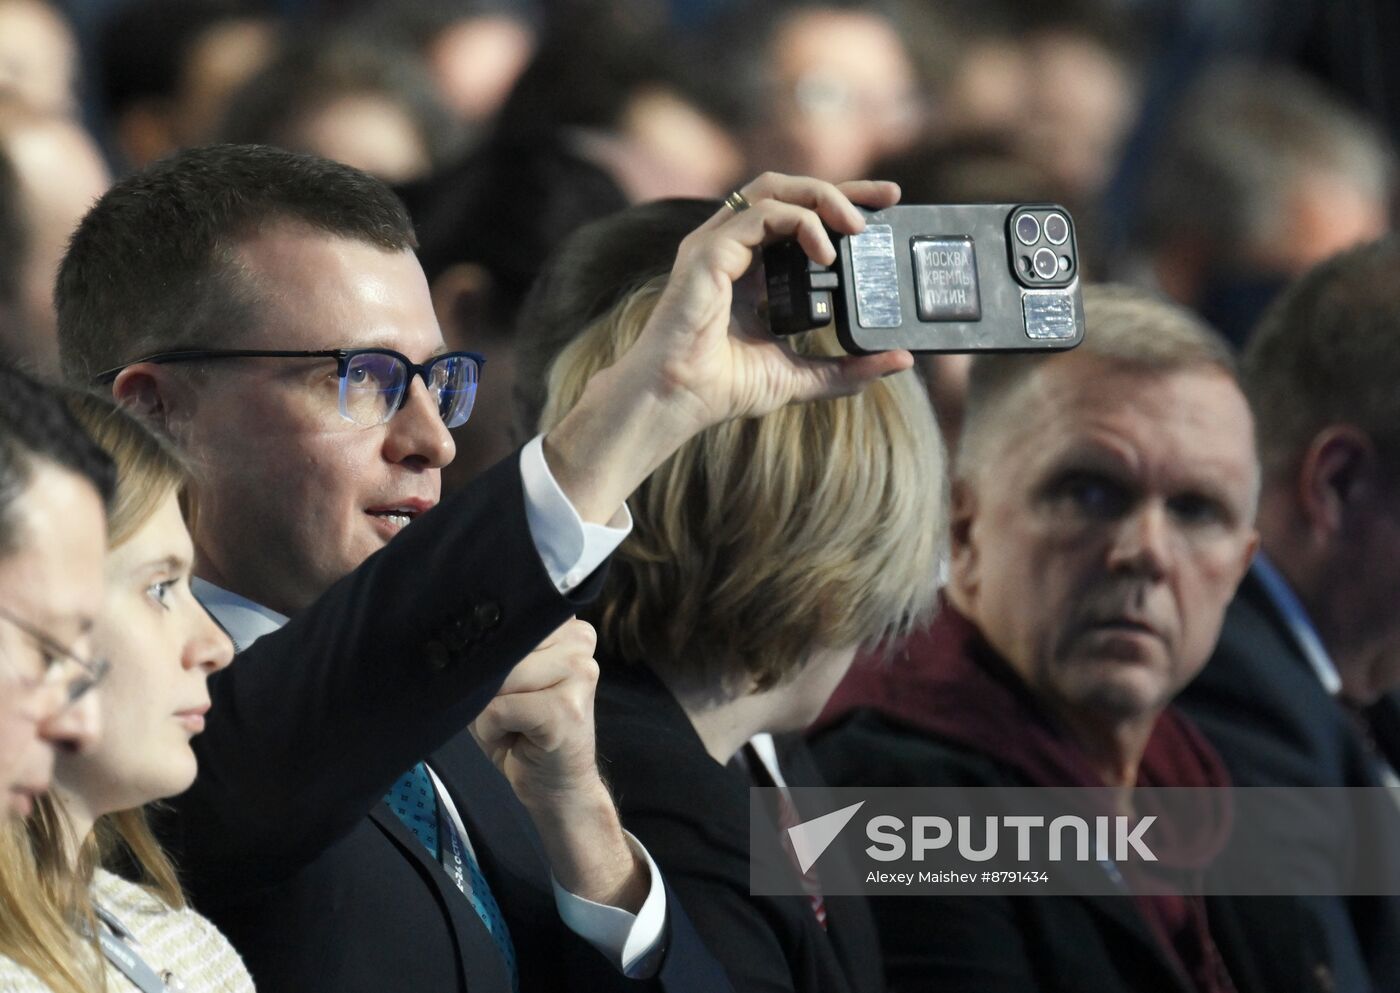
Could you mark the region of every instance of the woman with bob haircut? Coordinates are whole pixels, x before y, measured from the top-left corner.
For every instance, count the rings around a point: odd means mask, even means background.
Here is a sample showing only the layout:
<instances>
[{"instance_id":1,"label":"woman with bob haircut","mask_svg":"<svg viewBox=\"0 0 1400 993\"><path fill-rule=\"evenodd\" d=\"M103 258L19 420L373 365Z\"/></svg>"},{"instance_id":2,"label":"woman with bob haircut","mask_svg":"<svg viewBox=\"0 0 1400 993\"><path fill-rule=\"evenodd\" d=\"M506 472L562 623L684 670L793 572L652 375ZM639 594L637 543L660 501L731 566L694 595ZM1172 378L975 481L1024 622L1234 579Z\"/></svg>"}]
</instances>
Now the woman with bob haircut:
<instances>
[{"instance_id":1,"label":"woman with bob haircut","mask_svg":"<svg viewBox=\"0 0 1400 993\"><path fill-rule=\"evenodd\" d=\"M178 502L186 474L171 452L131 416L96 396L73 394L67 401L72 412L117 466L116 496L108 518L106 597L91 634L96 653L110 661L111 671L97 696L104 732L98 743L59 755L52 792L38 799L29 818L7 824L0 840L0 985L6 993L88 993L99 990L151 993L251 993L253 983L235 951L212 924L186 906L174 869L147 826L144 805L183 792L195 779L196 761L189 740L201 730L209 702L205 680L232 660L232 644L194 598L189 587L193 550ZM141 881L134 883L110 870L119 866Z\"/></svg>"},{"instance_id":2,"label":"woman with bob haircut","mask_svg":"<svg viewBox=\"0 0 1400 993\"><path fill-rule=\"evenodd\" d=\"M705 430L659 467L628 502L634 528L613 558L603 595L590 619L598 630L601 675L596 704L597 748L626 826L650 851L738 991L865 991L883 987L877 936L862 899L821 897L818 877L800 880L808 896L750 895L749 786L822 785L796 736L775 743L769 735L800 731L818 715L861 646L898 639L932 609L945 513L943 451L926 392L914 372L881 379L856 396L794 406ZM574 334L550 367L541 429L556 423L578 400L588 379L613 363L634 342L664 287L667 257L634 268L645 282ZM650 204L579 231L591 254L632 253L639 240L666 243L657 233L672 210L689 220L690 203ZM760 315L759 279L753 271L735 286L733 319L760 341L769 335ZM554 277L547 268L539 285L573 285L579 314L617 287ZM831 327L794 339L788 347L810 356L842 355ZM566 244L553 266L576 264ZM555 299L555 312L566 313L569 301Z\"/></svg>"}]
</instances>

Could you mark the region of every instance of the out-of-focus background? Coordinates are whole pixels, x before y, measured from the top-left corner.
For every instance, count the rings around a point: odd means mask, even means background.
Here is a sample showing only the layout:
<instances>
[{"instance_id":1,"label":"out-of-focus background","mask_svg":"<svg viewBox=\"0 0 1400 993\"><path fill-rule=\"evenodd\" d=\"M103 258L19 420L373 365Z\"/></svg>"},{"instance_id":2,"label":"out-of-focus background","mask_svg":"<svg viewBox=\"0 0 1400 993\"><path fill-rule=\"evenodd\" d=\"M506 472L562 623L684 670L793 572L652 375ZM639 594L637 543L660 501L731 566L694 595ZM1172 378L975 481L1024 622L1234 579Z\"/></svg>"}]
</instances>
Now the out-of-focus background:
<instances>
[{"instance_id":1,"label":"out-of-focus background","mask_svg":"<svg viewBox=\"0 0 1400 993\"><path fill-rule=\"evenodd\" d=\"M1276 290L1320 259L1390 228L1394 196L1393 141L1400 124L1400 6L1383 0L892 0L864 3L763 0L280 0L0 0L0 333L6 353L44 371L54 367L51 279L73 223L113 177L188 146L218 141L254 141L319 153L366 169L400 189L419 226L421 254L448 343L488 354L487 383L453 471L460 482L508 450L513 327L523 295L551 247L576 226L628 203L668 196L720 196L760 170L899 180L907 202L1056 200L1074 212L1086 272L1150 286L1195 308L1237 345ZM945 432L956 437L961 363L947 359L925 361Z\"/></svg>"}]
</instances>

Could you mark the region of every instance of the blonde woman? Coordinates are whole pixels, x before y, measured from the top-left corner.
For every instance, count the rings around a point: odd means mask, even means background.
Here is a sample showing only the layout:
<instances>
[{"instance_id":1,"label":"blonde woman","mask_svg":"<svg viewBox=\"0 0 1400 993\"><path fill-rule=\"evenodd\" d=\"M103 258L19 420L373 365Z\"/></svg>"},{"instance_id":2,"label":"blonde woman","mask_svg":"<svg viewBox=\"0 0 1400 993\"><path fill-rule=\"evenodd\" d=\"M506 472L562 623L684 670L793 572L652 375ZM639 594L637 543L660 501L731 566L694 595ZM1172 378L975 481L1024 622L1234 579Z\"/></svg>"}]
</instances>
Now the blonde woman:
<instances>
[{"instance_id":1,"label":"blonde woman","mask_svg":"<svg viewBox=\"0 0 1400 993\"><path fill-rule=\"evenodd\" d=\"M116 464L119 482L109 520L105 602L91 636L97 655L110 661L110 673L97 695L104 733L98 743L59 756L52 793L39 799L27 821L10 823L0 844L0 956L0 991L187 993L249 993L254 987L236 952L211 924L186 906L174 870L146 825L144 805L187 790L197 770L189 739L200 732L209 701L205 680L232 659L232 645L189 592L192 546L177 500L184 477L178 462L142 426L104 400L75 395L69 407ZM105 867L119 864L141 881L131 882Z\"/></svg>"},{"instance_id":2,"label":"blonde woman","mask_svg":"<svg viewBox=\"0 0 1400 993\"><path fill-rule=\"evenodd\" d=\"M886 377L856 396L784 408L758 418L710 427L662 464L628 502L635 527L614 558L596 616L601 674L596 705L597 746L625 824L650 851L737 991L869 991L883 986L877 937L864 901L824 897L818 877L805 880L808 896L767 897L750 894L749 786L821 785L801 744L768 736L802 729L817 716L861 645L904 633L932 604L944 512L942 446L925 391L912 372ZM665 276L653 278L578 333L553 362L541 428L557 422L581 396L585 383L631 347L661 293ZM660 230L685 226L692 204L653 204L583 231L594 271L618 273L598 259L635 257L637 243L665 244ZM734 318L743 328L760 319L752 274L736 284ZM840 355L829 328L793 342L800 355ZM578 314L615 288L574 279ZM574 263L567 247L554 262L556 270Z\"/></svg>"}]
</instances>

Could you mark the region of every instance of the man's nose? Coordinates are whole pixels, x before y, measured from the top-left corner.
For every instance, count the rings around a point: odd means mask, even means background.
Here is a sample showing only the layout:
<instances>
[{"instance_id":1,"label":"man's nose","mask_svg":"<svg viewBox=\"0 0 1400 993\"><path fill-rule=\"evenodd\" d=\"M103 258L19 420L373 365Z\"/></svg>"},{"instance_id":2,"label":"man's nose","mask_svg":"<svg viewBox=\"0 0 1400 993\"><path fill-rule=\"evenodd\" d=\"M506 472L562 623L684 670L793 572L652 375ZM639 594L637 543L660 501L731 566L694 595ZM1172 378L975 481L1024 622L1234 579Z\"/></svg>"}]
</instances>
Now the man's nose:
<instances>
[{"instance_id":1,"label":"man's nose","mask_svg":"<svg viewBox=\"0 0 1400 993\"><path fill-rule=\"evenodd\" d=\"M91 690L74 702L61 707L56 712L42 720L39 725L40 737L57 746L64 746L82 750L93 746L101 735L101 722L98 690Z\"/></svg>"},{"instance_id":2,"label":"man's nose","mask_svg":"<svg viewBox=\"0 0 1400 993\"><path fill-rule=\"evenodd\" d=\"M408 386L409 394L403 405L388 422L385 449L386 458L395 463L415 463L427 468L441 468L450 463L455 456L455 442L440 416L437 405L421 377L414 376Z\"/></svg>"},{"instance_id":3,"label":"man's nose","mask_svg":"<svg viewBox=\"0 0 1400 993\"><path fill-rule=\"evenodd\" d=\"M1166 509L1161 503L1148 501L1117 522L1109 552L1109 569L1113 572L1129 572L1153 580L1161 580L1166 574L1170 558L1170 523Z\"/></svg>"}]
</instances>

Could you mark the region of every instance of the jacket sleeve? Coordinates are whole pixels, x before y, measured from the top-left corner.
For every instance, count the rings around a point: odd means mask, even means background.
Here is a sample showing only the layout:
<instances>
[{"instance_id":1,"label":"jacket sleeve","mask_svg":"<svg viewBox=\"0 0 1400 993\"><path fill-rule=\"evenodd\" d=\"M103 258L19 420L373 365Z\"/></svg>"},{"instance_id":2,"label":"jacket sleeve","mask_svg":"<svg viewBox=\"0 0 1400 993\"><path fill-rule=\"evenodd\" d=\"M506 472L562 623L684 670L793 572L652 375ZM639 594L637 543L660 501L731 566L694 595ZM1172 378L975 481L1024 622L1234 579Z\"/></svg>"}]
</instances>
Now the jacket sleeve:
<instances>
[{"instance_id":1,"label":"jacket sleeve","mask_svg":"<svg viewBox=\"0 0 1400 993\"><path fill-rule=\"evenodd\" d=\"M282 879L352 828L405 770L461 731L491 699L512 667L598 591L602 570L569 598L557 593L530 538L517 455L508 459L422 517L280 630L258 640L209 682L213 704L206 732L194 740L200 772L192 789L176 800L172 842L193 883L218 879L244 888Z\"/></svg>"}]
</instances>

